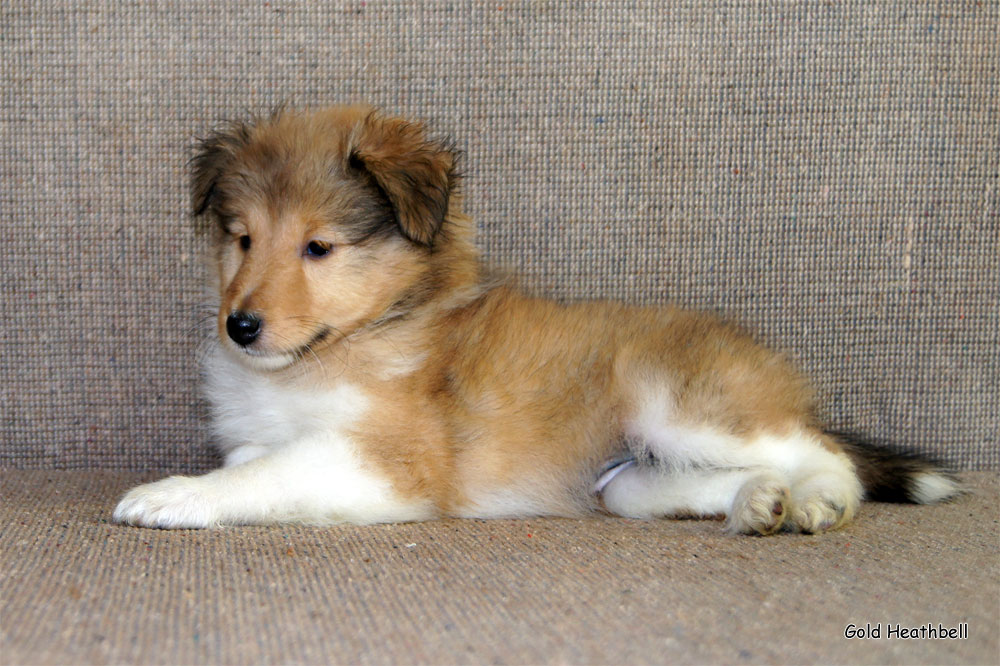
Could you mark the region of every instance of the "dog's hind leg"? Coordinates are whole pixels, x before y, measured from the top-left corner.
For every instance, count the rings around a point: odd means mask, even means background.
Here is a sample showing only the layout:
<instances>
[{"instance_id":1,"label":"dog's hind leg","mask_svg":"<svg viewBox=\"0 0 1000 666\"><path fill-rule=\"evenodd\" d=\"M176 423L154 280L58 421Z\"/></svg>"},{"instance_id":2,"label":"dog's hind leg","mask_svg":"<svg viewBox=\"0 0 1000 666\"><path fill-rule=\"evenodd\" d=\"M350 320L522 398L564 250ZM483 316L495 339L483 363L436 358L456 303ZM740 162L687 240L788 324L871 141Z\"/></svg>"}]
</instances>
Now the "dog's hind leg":
<instances>
[{"instance_id":1,"label":"dog's hind leg","mask_svg":"<svg viewBox=\"0 0 1000 666\"><path fill-rule=\"evenodd\" d=\"M645 461L649 469L640 467L610 485L604 495L611 495L611 510L619 509L628 514L660 515L725 513L731 532L768 534L780 528L809 533L831 530L849 522L859 506L863 491L853 463L840 445L810 424L808 411L798 404L783 405L763 379L756 393L746 391L736 399L726 388L731 379L708 378L692 379L682 386L645 377L631 384L630 408L623 420L623 437L638 461ZM793 393L794 385L777 393Z\"/></svg>"},{"instance_id":2,"label":"dog's hind leg","mask_svg":"<svg viewBox=\"0 0 1000 666\"><path fill-rule=\"evenodd\" d=\"M639 517L726 514L729 529L734 532L767 534L783 528L815 534L850 522L861 500L862 488L851 459L821 435L804 427L781 434L756 433L750 436L727 434L706 427L665 426L654 429L647 423L643 432L629 432L637 460L645 462L623 470L608 483L602 494L605 506L614 513Z\"/></svg>"},{"instance_id":3,"label":"dog's hind leg","mask_svg":"<svg viewBox=\"0 0 1000 666\"><path fill-rule=\"evenodd\" d=\"M705 469L670 471L651 465L633 464L622 469L603 485L599 494L605 508L614 514L637 518L726 516L727 529L733 532L755 534L769 534L782 528L789 504L789 486L787 480L777 471L758 468L736 469Z\"/></svg>"}]
</instances>

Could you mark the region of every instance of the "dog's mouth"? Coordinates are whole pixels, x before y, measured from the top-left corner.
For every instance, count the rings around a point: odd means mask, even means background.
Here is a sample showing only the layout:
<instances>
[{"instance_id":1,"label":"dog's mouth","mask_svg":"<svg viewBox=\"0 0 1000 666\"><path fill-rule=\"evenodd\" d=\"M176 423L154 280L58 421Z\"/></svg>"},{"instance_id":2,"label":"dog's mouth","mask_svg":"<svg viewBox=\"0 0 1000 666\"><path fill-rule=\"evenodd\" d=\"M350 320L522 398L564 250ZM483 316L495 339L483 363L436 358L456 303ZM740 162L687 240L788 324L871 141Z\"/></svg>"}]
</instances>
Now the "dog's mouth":
<instances>
[{"instance_id":1,"label":"dog's mouth","mask_svg":"<svg viewBox=\"0 0 1000 666\"><path fill-rule=\"evenodd\" d=\"M334 329L324 326L317 331L312 336L306 343L291 349L276 349L258 348L252 345L243 347L236 345L231 345L244 356L251 359L252 364L263 369L278 369L285 367L314 354L316 348L330 336Z\"/></svg>"},{"instance_id":2,"label":"dog's mouth","mask_svg":"<svg viewBox=\"0 0 1000 666\"><path fill-rule=\"evenodd\" d=\"M308 342L296 349L296 350L292 353L300 357L307 353L312 353L315 347L322 343L329 336L332 330L329 326L323 326Z\"/></svg>"}]
</instances>

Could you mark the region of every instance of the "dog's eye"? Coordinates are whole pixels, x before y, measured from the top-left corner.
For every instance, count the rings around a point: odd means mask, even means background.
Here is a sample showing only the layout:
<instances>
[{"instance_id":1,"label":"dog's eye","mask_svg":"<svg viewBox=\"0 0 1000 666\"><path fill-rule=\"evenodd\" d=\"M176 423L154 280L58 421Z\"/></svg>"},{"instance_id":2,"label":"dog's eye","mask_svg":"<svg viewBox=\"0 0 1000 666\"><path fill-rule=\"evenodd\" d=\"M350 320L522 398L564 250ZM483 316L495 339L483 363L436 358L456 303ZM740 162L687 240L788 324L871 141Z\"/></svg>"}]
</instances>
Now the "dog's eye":
<instances>
[{"instance_id":1,"label":"dog's eye","mask_svg":"<svg viewBox=\"0 0 1000 666\"><path fill-rule=\"evenodd\" d=\"M305 254L308 256L316 258L325 256L331 251L332 247L330 244L322 241L311 241L306 245Z\"/></svg>"},{"instance_id":2,"label":"dog's eye","mask_svg":"<svg viewBox=\"0 0 1000 666\"><path fill-rule=\"evenodd\" d=\"M243 235L239 237L238 241L241 249L245 251L251 247L251 239L249 235Z\"/></svg>"}]
</instances>

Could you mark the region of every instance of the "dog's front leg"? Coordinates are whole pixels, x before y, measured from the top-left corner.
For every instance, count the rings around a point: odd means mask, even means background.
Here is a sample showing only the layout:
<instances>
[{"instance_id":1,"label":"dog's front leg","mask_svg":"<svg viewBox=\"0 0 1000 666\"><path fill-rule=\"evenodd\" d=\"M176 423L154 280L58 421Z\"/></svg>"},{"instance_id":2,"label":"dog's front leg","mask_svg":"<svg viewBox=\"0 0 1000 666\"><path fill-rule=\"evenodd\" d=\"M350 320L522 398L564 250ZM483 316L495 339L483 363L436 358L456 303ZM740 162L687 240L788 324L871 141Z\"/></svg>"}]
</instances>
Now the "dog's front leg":
<instances>
[{"instance_id":1,"label":"dog's front leg","mask_svg":"<svg viewBox=\"0 0 1000 666\"><path fill-rule=\"evenodd\" d=\"M359 523L390 522L427 519L435 515L432 503L422 498L403 498L384 477L363 463L353 442L340 435L325 435L294 442L253 460L216 470L200 477L175 476L133 488L120 502L112 515L116 522L139 526L161 528L204 528L222 525L269 524L288 522L319 524L342 522Z\"/></svg>"}]
</instances>

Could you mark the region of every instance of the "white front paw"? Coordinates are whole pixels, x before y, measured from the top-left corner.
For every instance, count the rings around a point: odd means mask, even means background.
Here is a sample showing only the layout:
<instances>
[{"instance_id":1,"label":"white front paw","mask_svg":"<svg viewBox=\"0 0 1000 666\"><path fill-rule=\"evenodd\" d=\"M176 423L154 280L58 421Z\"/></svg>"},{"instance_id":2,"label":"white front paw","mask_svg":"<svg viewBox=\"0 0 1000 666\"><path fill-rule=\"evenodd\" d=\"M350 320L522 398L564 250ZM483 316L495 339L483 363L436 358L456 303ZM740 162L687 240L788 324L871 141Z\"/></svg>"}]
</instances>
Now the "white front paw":
<instances>
[{"instance_id":1,"label":"white front paw","mask_svg":"<svg viewBox=\"0 0 1000 666\"><path fill-rule=\"evenodd\" d=\"M139 486L129 491L120 502L114 511L113 518L115 522L138 526L169 529L188 528L206 528L218 523L217 511L207 492L206 484L199 478L176 476Z\"/></svg>"}]
</instances>

